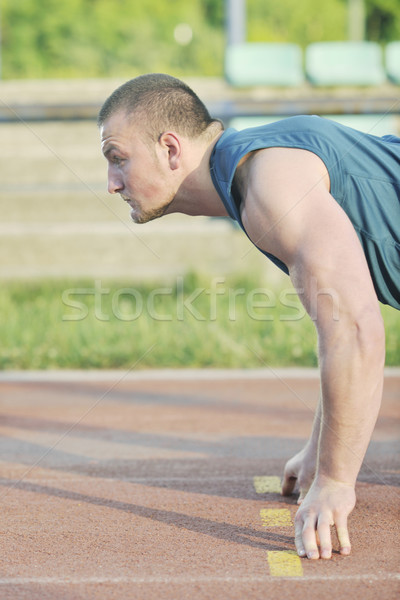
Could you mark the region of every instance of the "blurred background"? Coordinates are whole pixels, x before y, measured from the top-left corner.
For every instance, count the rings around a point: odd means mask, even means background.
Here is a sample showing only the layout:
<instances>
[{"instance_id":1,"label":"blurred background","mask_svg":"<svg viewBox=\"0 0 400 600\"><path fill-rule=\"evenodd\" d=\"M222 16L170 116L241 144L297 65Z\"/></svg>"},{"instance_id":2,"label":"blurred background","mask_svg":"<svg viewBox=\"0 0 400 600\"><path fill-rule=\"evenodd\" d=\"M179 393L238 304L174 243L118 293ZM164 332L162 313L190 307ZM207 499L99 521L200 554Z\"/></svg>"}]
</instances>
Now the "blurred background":
<instances>
[{"instance_id":1,"label":"blurred background","mask_svg":"<svg viewBox=\"0 0 400 600\"><path fill-rule=\"evenodd\" d=\"M62 78L131 77L144 72L157 71L173 71L177 76L222 77L224 72L224 54L227 38L229 11L243 11L240 20L246 40L250 42L294 42L304 48L312 42L363 39L383 44L400 39L400 6L398 0L325 0L322 6L317 0L284 0L277 2L266 0L200 0L164 2L160 0L71 0L67 3L61 3L56 0L2 0L2 75L5 80L20 78Z\"/></svg>"},{"instance_id":2,"label":"blurred background","mask_svg":"<svg viewBox=\"0 0 400 600\"><path fill-rule=\"evenodd\" d=\"M190 0L68 0L2 0L0 4L0 291L1 329L0 368L120 368L154 366L215 366L316 365L315 336L312 324L305 318L291 320L279 297L290 289L290 282L252 247L244 235L227 220L172 216L140 227L131 223L126 205L106 192L106 162L102 159L95 119L99 108L107 96L122 82L145 72L165 72L186 80L226 126L241 128L297 114L320 114L377 135L400 132L400 0L309 0ZM173 290L157 312L172 319L156 320L144 310L138 318L137 295L120 292L131 287L145 299L159 285ZM383 309L388 331L388 364L399 364L399 325L396 311ZM79 321L73 307L65 304L65 290L86 289L87 318ZM185 319L178 319L176 305L198 288L197 311L185 308ZM210 318L210 296L217 277L224 282L225 293L218 294L216 319ZM232 320L229 290L244 289L242 306ZM246 303L250 292L260 287L269 290L255 310ZM110 292L102 294L102 320L95 306L99 283ZM251 352L243 343L254 335ZM115 309L115 297L125 303ZM186 281L183 292L175 282Z\"/></svg>"}]
</instances>

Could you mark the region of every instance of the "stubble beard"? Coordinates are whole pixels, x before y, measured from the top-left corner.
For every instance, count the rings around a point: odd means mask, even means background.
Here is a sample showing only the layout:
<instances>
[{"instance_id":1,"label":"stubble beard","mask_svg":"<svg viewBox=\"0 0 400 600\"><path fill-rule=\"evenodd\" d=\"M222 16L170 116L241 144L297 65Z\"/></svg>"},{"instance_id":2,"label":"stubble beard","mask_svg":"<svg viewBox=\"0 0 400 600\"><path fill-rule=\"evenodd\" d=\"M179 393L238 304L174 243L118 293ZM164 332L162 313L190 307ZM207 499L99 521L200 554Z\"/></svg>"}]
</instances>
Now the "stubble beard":
<instances>
[{"instance_id":1,"label":"stubble beard","mask_svg":"<svg viewBox=\"0 0 400 600\"><path fill-rule=\"evenodd\" d=\"M137 224L144 224L159 218L163 216L173 201L174 198L172 198L163 205L149 210L145 210L141 207L136 208L132 208L130 215L133 222Z\"/></svg>"}]
</instances>

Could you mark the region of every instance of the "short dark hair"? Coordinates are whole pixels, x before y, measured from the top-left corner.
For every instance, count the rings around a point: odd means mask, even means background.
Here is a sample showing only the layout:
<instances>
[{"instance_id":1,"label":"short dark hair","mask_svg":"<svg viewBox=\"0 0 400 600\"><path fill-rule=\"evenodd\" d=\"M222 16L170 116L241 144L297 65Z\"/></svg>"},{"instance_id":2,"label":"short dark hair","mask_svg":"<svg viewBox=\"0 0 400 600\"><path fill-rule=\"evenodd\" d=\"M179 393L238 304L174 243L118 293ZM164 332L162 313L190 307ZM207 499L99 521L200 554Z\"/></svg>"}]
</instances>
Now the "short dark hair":
<instances>
[{"instance_id":1,"label":"short dark hair","mask_svg":"<svg viewBox=\"0 0 400 600\"><path fill-rule=\"evenodd\" d=\"M170 128L190 138L195 138L202 134L210 124L217 120L212 119L206 107L191 88L182 81L167 74L153 73L139 76L126 82L115 90L104 103L98 115L98 124L100 128L112 114L121 110L126 112L129 119L140 115L140 119L145 121L147 130L152 139L156 140L165 130ZM148 118L144 119L146 114Z\"/></svg>"}]
</instances>

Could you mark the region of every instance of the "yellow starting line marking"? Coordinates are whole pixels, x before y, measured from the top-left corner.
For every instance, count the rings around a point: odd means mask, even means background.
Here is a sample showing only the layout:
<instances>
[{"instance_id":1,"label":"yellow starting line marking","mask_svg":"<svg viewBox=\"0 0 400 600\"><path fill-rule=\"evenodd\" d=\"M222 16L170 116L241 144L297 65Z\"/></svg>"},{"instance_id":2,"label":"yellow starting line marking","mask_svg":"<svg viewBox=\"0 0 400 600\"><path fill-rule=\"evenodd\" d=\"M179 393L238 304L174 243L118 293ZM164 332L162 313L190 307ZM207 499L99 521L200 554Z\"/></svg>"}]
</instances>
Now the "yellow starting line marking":
<instances>
[{"instance_id":1,"label":"yellow starting line marking","mask_svg":"<svg viewBox=\"0 0 400 600\"><path fill-rule=\"evenodd\" d=\"M261 520L264 527L273 527L292 526L293 524L290 510L286 509L261 509L260 514Z\"/></svg>"},{"instance_id":2,"label":"yellow starting line marking","mask_svg":"<svg viewBox=\"0 0 400 600\"><path fill-rule=\"evenodd\" d=\"M295 551L281 551L267 551L267 557L271 577L303 577L302 561ZM293 527L293 523L290 509L268 508L260 509L260 516L263 527ZM276 493L281 494L281 479L277 476L255 476L253 479L254 488L257 494Z\"/></svg>"},{"instance_id":3,"label":"yellow starting line marking","mask_svg":"<svg viewBox=\"0 0 400 600\"><path fill-rule=\"evenodd\" d=\"M257 494L272 493L281 493L281 479L277 476L255 476L253 479L254 488Z\"/></svg>"},{"instance_id":4,"label":"yellow starting line marking","mask_svg":"<svg viewBox=\"0 0 400 600\"><path fill-rule=\"evenodd\" d=\"M295 551L268 551L267 553L270 572L271 576L276 577L302 577L303 575L301 560Z\"/></svg>"}]
</instances>

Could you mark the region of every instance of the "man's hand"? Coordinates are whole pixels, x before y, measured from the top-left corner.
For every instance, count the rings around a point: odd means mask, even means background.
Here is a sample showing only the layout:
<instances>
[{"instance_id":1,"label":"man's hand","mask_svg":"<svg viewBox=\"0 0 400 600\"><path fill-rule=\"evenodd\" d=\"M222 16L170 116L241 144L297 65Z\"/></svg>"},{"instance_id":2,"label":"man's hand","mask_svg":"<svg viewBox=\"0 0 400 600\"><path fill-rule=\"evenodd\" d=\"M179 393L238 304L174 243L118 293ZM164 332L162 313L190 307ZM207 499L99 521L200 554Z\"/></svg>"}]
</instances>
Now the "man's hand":
<instances>
[{"instance_id":1,"label":"man's hand","mask_svg":"<svg viewBox=\"0 0 400 600\"><path fill-rule=\"evenodd\" d=\"M331 558L332 552L331 526L335 526L340 548L340 554L345 555L350 554L351 548L347 525L348 516L355 506L356 497L353 486L324 478L324 481L315 480L300 506L295 518L295 541L297 552L300 557L306 556L311 559L323 558L327 559Z\"/></svg>"},{"instance_id":2,"label":"man's hand","mask_svg":"<svg viewBox=\"0 0 400 600\"><path fill-rule=\"evenodd\" d=\"M305 447L287 462L285 466L282 485L282 495L287 496L292 494L295 488L298 488L300 494L298 500L298 505L302 502L312 484L314 478L316 466L316 448L312 448L309 442Z\"/></svg>"}]
</instances>

